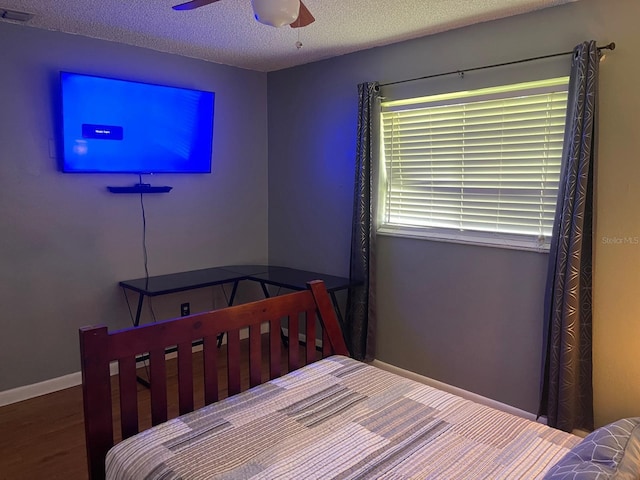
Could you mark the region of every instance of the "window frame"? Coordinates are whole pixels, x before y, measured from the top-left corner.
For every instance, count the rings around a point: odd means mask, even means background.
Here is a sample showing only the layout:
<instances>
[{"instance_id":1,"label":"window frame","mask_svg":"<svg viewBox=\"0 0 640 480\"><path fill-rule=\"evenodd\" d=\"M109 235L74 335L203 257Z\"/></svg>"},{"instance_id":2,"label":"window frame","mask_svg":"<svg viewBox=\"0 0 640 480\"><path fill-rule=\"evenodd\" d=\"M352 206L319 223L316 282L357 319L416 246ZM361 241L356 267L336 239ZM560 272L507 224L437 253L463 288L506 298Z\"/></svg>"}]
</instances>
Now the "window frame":
<instances>
[{"instance_id":1,"label":"window frame","mask_svg":"<svg viewBox=\"0 0 640 480\"><path fill-rule=\"evenodd\" d=\"M486 88L446 93L431 96L396 99L382 98L377 119L379 131L378 192L376 219L376 233L382 235L421 239L522 250L541 252L549 252L551 232L546 235L541 227L541 234L522 234L450 228L438 226L420 226L385 223L385 212L387 205L387 168L385 164L384 123L384 115L388 112L408 107L412 109L460 104L465 101L474 102L490 101L557 92L566 92L568 97L569 76L561 76L532 82L522 82ZM562 152L559 159L560 165L557 179L558 185L562 174ZM551 213L554 216L557 200ZM564 139L565 126L560 137ZM567 99L563 113L565 119ZM559 150L563 151L564 140Z\"/></svg>"}]
</instances>

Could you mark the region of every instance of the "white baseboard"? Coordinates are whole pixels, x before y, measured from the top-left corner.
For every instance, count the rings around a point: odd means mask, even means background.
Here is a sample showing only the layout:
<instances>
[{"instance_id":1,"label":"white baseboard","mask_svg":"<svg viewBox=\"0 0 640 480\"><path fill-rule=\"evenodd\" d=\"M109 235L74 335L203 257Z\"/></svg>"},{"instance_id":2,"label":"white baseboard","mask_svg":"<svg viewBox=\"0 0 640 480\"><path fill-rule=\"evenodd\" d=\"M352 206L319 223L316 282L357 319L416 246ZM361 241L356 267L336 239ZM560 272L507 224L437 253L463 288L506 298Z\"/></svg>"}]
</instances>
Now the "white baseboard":
<instances>
[{"instance_id":1,"label":"white baseboard","mask_svg":"<svg viewBox=\"0 0 640 480\"><path fill-rule=\"evenodd\" d=\"M36 383L0 392L0 407L19 402L76 386L81 385L82 381L81 371L73 373ZM118 367L117 362L112 362L110 366L110 374L115 376L118 372ZM240 339L248 338L248 329L243 329L240 333ZM260 327L262 333L268 332L268 324L264 324ZM167 359L175 358L178 355L174 352L166 355ZM202 350L202 345L193 347L194 352ZM226 335L221 343L226 344ZM143 361L137 362L142 365Z\"/></svg>"},{"instance_id":2,"label":"white baseboard","mask_svg":"<svg viewBox=\"0 0 640 480\"><path fill-rule=\"evenodd\" d=\"M76 372L70 374L33 384L15 388L6 391L0 392L0 407L39 396L51 393L81 384L81 372Z\"/></svg>"},{"instance_id":3,"label":"white baseboard","mask_svg":"<svg viewBox=\"0 0 640 480\"><path fill-rule=\"evenodd\" d=\"M535 414L517 408L480 395L421 375L378 360L374 360L369 364L381 369L430 386L472 401L484 405L521 417L544 424L546 424L546 418L541 417L537 420Z\"/></svg>"}]
</instances>

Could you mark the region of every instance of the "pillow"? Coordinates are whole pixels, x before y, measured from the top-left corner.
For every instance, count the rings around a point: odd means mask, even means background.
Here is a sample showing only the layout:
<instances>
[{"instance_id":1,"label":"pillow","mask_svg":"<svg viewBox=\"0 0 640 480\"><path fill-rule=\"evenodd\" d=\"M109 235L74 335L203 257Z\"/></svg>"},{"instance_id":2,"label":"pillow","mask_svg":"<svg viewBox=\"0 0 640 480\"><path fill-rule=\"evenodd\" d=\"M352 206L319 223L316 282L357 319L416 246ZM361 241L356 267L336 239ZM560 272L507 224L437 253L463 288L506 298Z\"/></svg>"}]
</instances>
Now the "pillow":
<instances>
[{"instance_id":1,"label":"pillow","mask_svg":"<svg viewBox=\"0 0 640 480\"><path fill-rule=\"evenodd\" d=\"M543 480L640 480L640 417L619 420L595 430L574 447L557 463L546 474Z\"/></svg>"}]
</instances>

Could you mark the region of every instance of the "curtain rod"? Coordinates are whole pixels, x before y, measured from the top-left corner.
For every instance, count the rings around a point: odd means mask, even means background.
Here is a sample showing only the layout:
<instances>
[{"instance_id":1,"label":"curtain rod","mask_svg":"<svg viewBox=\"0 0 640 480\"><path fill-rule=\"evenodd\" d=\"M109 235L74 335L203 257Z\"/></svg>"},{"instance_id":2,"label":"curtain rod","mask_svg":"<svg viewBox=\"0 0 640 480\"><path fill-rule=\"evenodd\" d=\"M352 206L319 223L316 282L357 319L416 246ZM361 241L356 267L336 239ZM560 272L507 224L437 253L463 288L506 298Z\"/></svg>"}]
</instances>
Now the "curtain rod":
<instances>
[{"instance_id":1,"label":"curtain rod","mask_svg":"<svg viewBox=\"0 0 640 480\"><path fill-rule=\"evenodd\" d=\"M529 58L513 61L484 66L452 71L414 78L381 84L378 86L381 87L414 81L428 79L448 75L457 74L463 76L465 72L475 71L480 70L516 64L551 58L573 54L573 50L572 51L564 52ZM612 42L607 45L602 46L597 48L598 51L605 50L615 50L616 46L614 42Z\"/></svg>"}]
</instances>

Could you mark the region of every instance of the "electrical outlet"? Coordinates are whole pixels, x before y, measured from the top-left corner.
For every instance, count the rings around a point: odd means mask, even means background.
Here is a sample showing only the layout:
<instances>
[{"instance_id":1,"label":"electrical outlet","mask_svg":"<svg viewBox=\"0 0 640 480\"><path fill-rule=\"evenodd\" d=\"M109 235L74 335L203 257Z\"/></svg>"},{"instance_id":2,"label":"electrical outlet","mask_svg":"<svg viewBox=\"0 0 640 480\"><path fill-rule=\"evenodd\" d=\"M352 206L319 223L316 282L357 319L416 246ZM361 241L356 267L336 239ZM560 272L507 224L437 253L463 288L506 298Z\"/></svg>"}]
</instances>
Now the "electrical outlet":
<instances>
[{"instance_id":1,"label":"electrical outlet","mask_svg":"<svg viewBox=\"0 0 640 480\"><path fill-rule=\"evenodd\" d=\"M181 315L182 316L186 316L190 315L190 305L187 301L186 303L182 303L180 307Z\"/></svg>"}]
</instances>

